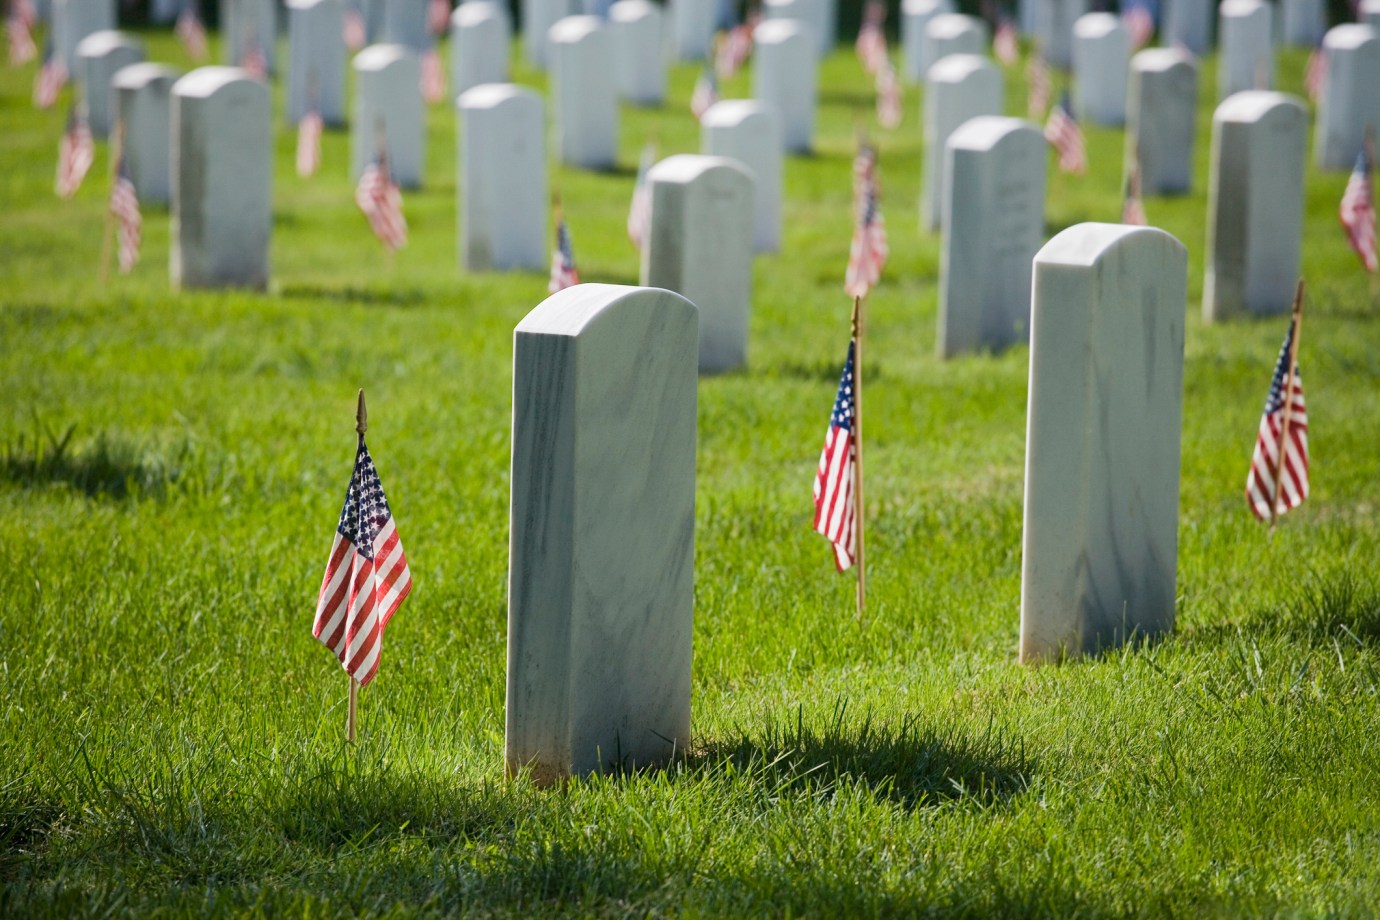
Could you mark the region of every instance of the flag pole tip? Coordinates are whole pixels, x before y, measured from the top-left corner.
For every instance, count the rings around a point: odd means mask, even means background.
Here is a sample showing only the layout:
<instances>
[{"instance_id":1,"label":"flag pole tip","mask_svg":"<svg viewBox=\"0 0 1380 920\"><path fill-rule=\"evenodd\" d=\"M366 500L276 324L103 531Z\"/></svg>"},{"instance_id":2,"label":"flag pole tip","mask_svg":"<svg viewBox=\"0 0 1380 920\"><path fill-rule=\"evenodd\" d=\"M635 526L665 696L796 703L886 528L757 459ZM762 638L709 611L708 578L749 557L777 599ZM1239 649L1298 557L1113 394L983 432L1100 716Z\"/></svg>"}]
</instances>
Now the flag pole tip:
<instances>
[{"instance_id":1,"label":"flag pole tip","mask_svg":"<svg viewBox=\"0 0 1380 920\"><path fill-rule=\"evenodd\" d=\"M356 430L362 437L367 430L367 413L364 389L360 388L358 391L357 408L357 413L356 417L357 421Z\"/></svg>"}]
</instances>

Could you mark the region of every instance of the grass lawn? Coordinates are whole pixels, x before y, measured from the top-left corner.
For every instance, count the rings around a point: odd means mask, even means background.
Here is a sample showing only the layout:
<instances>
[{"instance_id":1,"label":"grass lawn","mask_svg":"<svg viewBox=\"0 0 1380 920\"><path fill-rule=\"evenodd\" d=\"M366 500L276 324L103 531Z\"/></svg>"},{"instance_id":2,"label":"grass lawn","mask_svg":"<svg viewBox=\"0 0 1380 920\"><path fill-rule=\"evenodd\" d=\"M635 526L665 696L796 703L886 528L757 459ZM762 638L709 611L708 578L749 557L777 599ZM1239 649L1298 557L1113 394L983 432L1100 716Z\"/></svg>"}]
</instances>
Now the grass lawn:
<instances>
[{"instance_id":1,"label":"grass lawn","mask_svg":"<svg viewBox=\"0 0 1380 920\"><path fill-rule=\"evenodd\" d=\"M430 109L426 189L405 196L412 241L390 268L353 204L345 133L326 134L323 174L304 182L292 170L294 131L277 131L272 292L174 293L167 282L168 216L149 208L141 264L98 284L107 153L72 202L51 191L63 111L31 108L32 65L0 73L0 827L0 915L415 914L644 916L1367 915L1380 906L1380 525L1380 307L1335 218L1346 175L1309 172L1303 261L1311 292L1300 357L1310 412L1314 494L1269 540L1241 496L1247 465L1285 318L1204 327L1200 317L1213 65L1205 62L1194 194L1145 202L1149 217L1189 247L1177 633L1164 641L1054 667L1016 664L1027 352L936 360L938 239L917 231L922 136L913 86L900 130L878 133L892 260L870 306L867 424L870 620L854 620L852 579L835 574L826 542L811 531L810 489L846 345L849 304L843 292L855 119L872 120L872 91L847 47L823 63L817 154L788 161L784 249L756 261L749 370L700 381L693 752L671 770L539 788L502 776L511 328L546 295L543 274L467 276L456 268L455 119L444 106ZM346 678L309 626L353 456L355 389L369 391L370 438L417 584L388 632L379 679L361 695L361 744L343 744ZM664 110L623 110L619 171L604 175L554 168L585 280L636 283L637 257L623 230L638 152L653 132L664 155L698 148L687 103L698 70L682 65ZM1050 175L1048 230L1120 216L1122 132L1090 127L1088 176ZM1282 51L1280 87L1300 93L1305 53ZM188 63L169 35L148 33L149 58ZM1024 113L1023 69L1007 70L1008 113ZM746 73L725 83L726 97L749 94Z\"/></svg>"}]
</instances>

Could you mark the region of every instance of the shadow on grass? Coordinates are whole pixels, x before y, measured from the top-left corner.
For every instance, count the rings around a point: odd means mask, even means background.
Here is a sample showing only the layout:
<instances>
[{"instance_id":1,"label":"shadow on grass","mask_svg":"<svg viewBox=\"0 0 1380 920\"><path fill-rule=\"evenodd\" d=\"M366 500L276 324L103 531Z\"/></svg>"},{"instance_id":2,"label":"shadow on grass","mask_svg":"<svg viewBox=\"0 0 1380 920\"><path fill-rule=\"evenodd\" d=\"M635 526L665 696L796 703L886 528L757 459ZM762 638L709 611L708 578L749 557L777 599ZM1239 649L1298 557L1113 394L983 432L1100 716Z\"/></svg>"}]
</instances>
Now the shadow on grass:
<instances>
[{"instance_id":1,"label":"shadow on grass","mask_svg":"<svg viewBox=\"0 0 1380 920\"><path fill-rule=\"evenodd\" d=\"M120 437L101 432L83 445L74 444L75 422L59 433L35 414L33 431L0 445L0 478L26 487L52 483L66 484L93 498L103 496L122 499L136 493L148 497L159 497L182 476L188 452L185 448L169 456L146 450Z\"/></svg>"},{"instance_id":2,"label":"shadow on grass","mask_svg":"<svg viewBox=\"0 0 1380 920\"><path fill-rule=\"evenodd\" d=\"M1312 642L1338 640L1369 644L1380 642L1380 583L1347 570L1343 570L1329 576L1314 573L1306 576L1288 601L1252 613L1241 621L1200 627L1184 631L1183 639L1188 642L1218 642L1245 633L1279 637L1295 641Z\"/></svg>"},{"instance_id":3,"label":"shadow on grass","mask_svg":"<svg viewBox=\"0 0 1380 920\"><path fill-rule=\"evenodd\" d=\"M316 285L289 285L282 288L282 296L286 299L320 300L370 305L415 306L426 302L427 294L422 290L414 288L387 288L373 289L350 286L335 288Z\"/></svg>"},{"instance_id":4,"label":"shadow on grass","mask_svg":"<svg viewBox=\"0 0 1380 920\"><path fill-rule=\"evenodd\" d=\"M838 381L843 368L843 356L836 360L821 360L811 362L788 360L775 364L764 369L766 375L776 378L798 379L808 381ZM867 368L867 381L872 383L884 376L883 367L880 363L869 361Z\"/></svg>"}]
</instances>

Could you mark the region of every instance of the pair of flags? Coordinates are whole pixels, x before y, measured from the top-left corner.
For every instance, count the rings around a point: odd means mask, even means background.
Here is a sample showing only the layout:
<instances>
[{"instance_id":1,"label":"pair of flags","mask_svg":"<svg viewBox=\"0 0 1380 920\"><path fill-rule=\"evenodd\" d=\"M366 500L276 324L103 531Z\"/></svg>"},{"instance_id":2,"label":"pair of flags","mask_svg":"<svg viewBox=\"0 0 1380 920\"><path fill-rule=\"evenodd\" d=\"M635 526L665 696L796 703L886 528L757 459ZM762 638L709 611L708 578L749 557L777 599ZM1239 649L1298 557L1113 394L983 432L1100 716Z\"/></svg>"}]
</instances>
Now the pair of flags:
<instances>
[{"instance_id":1,"label":"pair of flags","mask_svg":"<svg viewBox=\"0 0 1380 920\"><path fill-rule=\"evenodd\" d=\"M117 127L115 148L116 166L107 208L115 223L118 246L118 263L122 273L129 273L138 261L142 237L142 221L137 192L131 179L122 141L123 127ZM76 194L94 162L94 142L85 113L75 105L69 113L67 127L60 141L55 191L61 198L70 199Z\"/></svg>"}]
</instances>

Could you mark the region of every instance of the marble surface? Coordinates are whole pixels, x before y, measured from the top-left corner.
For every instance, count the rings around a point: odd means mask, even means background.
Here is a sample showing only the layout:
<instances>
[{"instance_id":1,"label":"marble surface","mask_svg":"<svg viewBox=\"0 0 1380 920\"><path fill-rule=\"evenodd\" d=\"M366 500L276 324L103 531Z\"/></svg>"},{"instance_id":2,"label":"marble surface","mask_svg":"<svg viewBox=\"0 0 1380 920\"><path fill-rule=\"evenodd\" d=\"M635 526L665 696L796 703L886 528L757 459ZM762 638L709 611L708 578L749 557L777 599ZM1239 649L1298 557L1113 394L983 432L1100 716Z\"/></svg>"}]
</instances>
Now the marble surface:
<instances>
[{"instance_id":1,"label":"marble surface","mask_svg":"<svg viewBox=\"0 0 1380 920\"><path fill-rule=\"evenodd\" d=\"M141 206L167 205L171 199L170 154L171 140L171 88L181 73L170 66L153 63L136 63L118 70L112 79L115 115L125 123L124 150L127 172L136 190Z\"/></svg>"},{"instance_id":2,"label":"marble surface","mask_svg":"<svg viewBox=\"0 0 1380 920\"><path fill-rule=\"evenodd\" d=\"M1279 5L1280 22L1279 39L1282 44L1312 49L1320 42L1325 32L1327 23L1327 8L1324 0L1280 0ZM1357 21L1364 21L1360 14Z\"/></svg>"},{"instance_id":3,"label":"marble surface","mask_svg":"<svg viewBox=\"0 0 1380 920\"><path fill-rule=\"evenodd\" d=\"M524 51L529 63L538 70L547 69L549 52L548 37L550 28L557 22L575 12L576 4L570 0L520 0L521 13L520 18Z\"/></svg>"},{"instance_id":4,"label":"marble surface","mask_svg":"<svg viewBox=\"0 0 1380 920\"><path fill-rule=\"evenodd\" d=\"M1358 15L1358 22L1367 25L1380 32L1380 0L1361 0Z\"/></svg>"},{"instance_id":5,"label":"marble surface","mask_svg":"<svg viewBox=\"0 0 1380 920\"><path fill-rule=\"evenodd\" d=\"M1380 135L1380 76L1380 35L1368 25L1353 23L1336 26L1327 32L1324 41L1327 71L1323 92L1317 106L1317 127L1315 137L1315 162L1319 168L1333 170L1352 170L1368 129Z\"/></svg>"},{"instance_id":6,"label":"marble surface","mask_svg":"<svg viewBox=\"0 0 1380 920\"><path fill-rule=\"evenodd\" d=\"M1267 90L1237 93L1219 105L1214 115L1210 164L1203 316L1206 322L1220 321L1244 313L1261 316L1289 313L1299 273L1308 118L1303 100Z\"/></svg>"},{"instance_id":7,"label":"marble surface","mask_svg":"<svg viewBox=\"0 0 1380 920\"><path fill-rule=\"evenodd\" d=\"M608 26L614 48L618 91L621 98L640 105L659 105L664 101L666 90L666 60L663 43L664 26L661 7L646 0L619 0L609 8Z\"/></svg>"},{"instance_id":8,"label":"marble surface","mask_svg":"<svg viewBox=\"0 0 1380 920\"><path fill-rule=\"evenodd\" d=\"M274 0L222 0L220 8L223 57L224 63L230 66L241 66L250 46L256 46L263 56L270 74L276 74L278 70L276 42L277 32L277 17Z\"/></svg>"},{"instance_id":9,"label":"marble surface","mask_svg":"<svg viewBox=\"0 0 1380 920\"><path fill-rule=\"evenodd\" d=\"M403 188L419 188L423 180L425 139L424 107L420 84L420 60L409 48L395 44L381 44L368 47L354 57L352 65L355 74L354 115L351 124L351 178L356 181L367 165L377 156L380 128L386 141L390 170L395 181Z\"/></svg>"},{"instance_id":10,"label":"marble surface","mask_svg":"<svg viewBox=\"0 0 1380 920\"><path fill-rule=\"evenodd\" d=\"M954 0L902 0L901 11L901 47L902 71L905 77L913 82L921 82L933 61L926 56L925 37L929 22L938 15L955 13Z\"/></svg>"},{"instance_id":11,"label":"marble surface","mask_svg":"<svg viewBox=\"0 0 1380 920\"><path fill-rule=\"evenodd\" d=\"M541 785L601 771L664 764L689 743L694 575L696 408L696 309L685 298L665 290L582 283L551 296L519 322L514 335L513 403L505 759L510 775L526 767Z\"/></svg>"},{"instance_id":12,"label":"marble surface","mask_svg":"<svg viewBox=\"0 0 1380 920\"><path fill-rule=\"evenodd\" d=\"M1080 120L1103 126L1122 126L1126 121L1127 88L1130 51L1129 37L1118 16L1110 13L1087 13L1075 21L1072 42L1074 106Z\"/></svg>"},{"instance_id":13,"label":"marble surface","mask_svg":"<svg viewBox=\"0 0 1380 920\"><path fill-rule=\"evenodd\" d=\"M1139 161L1141 190L1144 195L1185 194L1191 191L1193 175L1193 154L1196 137L1196 110L1198 95L1198 70L1195 60L1180 49L1154 48L1140 51L1132 58L1129 78L1126 140L1128 167Z\"/></svg>"},{"instance_id":14,"label":"marble surface","mask_svg":"<svg viewBox=\"0 0 1380 920\"><path fill-rule=\"evenodd\" d=\"M1211 51L1213 42L1212 30L1216 4L1214 0L1163 0L1161 9L1159 43L1165 47L1173 47L1179 43L1195 55L1201 57Z\"/></svg>"},{"instance_id":15,"label":"marble surface","mask_svg":"<svg viewBox=\"0 0 1380 920\"><path fill-rule=\"evenodd\" d=\"M343 37L344 4L340 0L288 0L287 13L289 47L288 74L284 109L285 119L290 126L296 126L305 115L315 109L326 125L339 126L346 122L345 97L345 80L347 49Z\"/></svg>"},{"instance_id":16,"label":"marble surface","mask_svg":"<svg viewBox=\"0 0 1380 920\"><path fill-rule=\"evenodd\" d=\"M1274 56L1273 11L1271 4L1257 0L1223 0L1219 8L1218 99L1223 99L1235 93L1255 89L1270 89L1274 82Z\"/></svg>"},{"instance_id":17,"label":"marble surface","mask_svg":"<svg viewBox=\"0 0 1380 920\"><path fill-rule=\"evenodd\" d=\"M783 148L779 122L773 110L756 100L723 100L710 107L701 120L701 151L705 154L730 158L745 167L753 179L754 193L753 216L753 245L756 252L774 252L779 251L782 225L783 167Z\"/></svg>"},{"instance_id":18,"label":"marble surface","mask_svg":"<svg viewBox=\"0 0 1380 920\"><path fill-rule=\"evenodd\" d=\"M114 128L114 113L112 80L116 72L130 65L141 62L145 59L144 47L132 36L118 31L102 31L89 34L78 43L76 51L77 66L73 73L85 105L90 129L94 137L106 138Z\"/></svg>"},{"instance_id":19,"label":"marble surface","mask_svg":"<svg viewBox=\"0 0 1380 920\"><path fill-rule=\"evenodd\" d=\"M833 21L835 11L829 0L763 0L762 11L764 18L768 20L795 20L805 24L815 43L818 53L822 57L831 50L836 39Z\"/></svg>"},{"instance_id":20,"label":"marble surface","mask_svg":"<svg viewBox=\"0 0 1380 920\"><path fill-rule=\"evenodd\" d=\"M76 50L79 43L91 33L114 30L116 26L116 0L52 0L50 15L51 33L53 37L53 52L64 64L69 75L76 73L77 63Z\"/></svg>"},{"instance_id":21,"label":"marble surface","mask_svg":"<svg viewBox=\"0 0 1380 920\"><path fill-rule=\"evenodd\" d=\"M990 40L990 30L985 22L973 16L953 13L934 16L927 25L922 43L921 58L929 63L930 67L949 56L958 54L983 56L987 54Z\"/></svg>"},{"instance_id":22,"label":"marble surface","mask_svg":"<svg viewBox=\"0 0 1380 920\"><path fill-rule=\"evenodd\" d=\"M616 165L619 119L617 87L613 63L614 49L611 33L596 16L567 16L550 29L549 64L554 117L554 139L557 157L564 164L587 169L610 169Z\"/></svg>"},{"instance_id":23,"label":"marble surface","mask_svg":"<svg viewBox=\"0 0 1380 920\"><path fill-rule=\"evenodd\" d=\"M543 98L535 91L511 84L486 84L468 90L458 97L458 165L460 262L469 271L524 269L540 271L547 267L548 216L548 186Z\"/></svg>"},{"instance_id":24,"label":"marble surface","mask_svg":"<svg viewBox=\"0 0 1380 920\"><path fill-rule=\"evenodd\" d=\"M971 117L1002 114L1002 77L1000 69L988 58L976 55L949 55L932 66L928 74L924 111L924 166L921 203L921 228L930 231L938 231L942 225L942 195L944 187L945 145L949 136Z\"/></svg>"},{"instance_id":25,"label":"marble surface","mask_svg":"<svg viewBox=\"0 0 1380 920\"><path fill-rule=\"evenodd\" d=\"M397 44L410 48L415 54L420 55L430 48L432 40L428 30L428 0L385 0L383 7L384 13L382 39L384 43Z\"/></svg>"},{"instance_id":26,"label":"marble surface","mask_svg":"<svg viewBox=\"0 0 1380 920\"><path fill-rule=\"evenodd\" d=\"M683 154L666 158L652 167L647 176L651 191L651 228L642 253L641 284L678 292L690 300L699 311L698 369L707 375L742 368L747 360L753 248L752 241L753 179L738 162L722 157Z\"/></svg>"},{"instance_id":27,"label":"marble surface","mask_svg":"<svg viewBox=\"0 0 1380 920\"><path fill-rule=\"evenodd\" d=\"M1112 648L1130 638L1171 631L1174 627L1187 252L1175 238L1156 228L1084 223L1065 229L1035 256L1027 427L1019 658L1024 662L1053 660Z\"/></svg>"},{"instance_id":28,"label":"marble surface","mask_svg":"<svg viewBox=\"0 0 1380 920\"><path fill-rule=\"evenodd\" d=\"M505 6L489 0L469 0L456 8L450 19L451 93L457 96L474 87L492 83L506 83L510 78L509 50L512 43L512 28L510 18Z\"/></svg>"},{"instance_id":29,"label":"marble surface","mask_svg":"<svg viewBox=\"0 0 1380 920\"><path fill-rule=\"evenodd\" d=\"M272 222L273 141L270 91L265 83L236 68L212 66L194 70L173 83L171 117L172 235L170 269L172 283L179 289L235 287L266 289L269 275L269 246Z\"/></svg>"},{"instance_id":30,"label":"marble surface","mask_svg":"<svg viewBox=\"0 0 1380 920\"><path fill-rule=\"evenodd\" d=\"M965 352L996 351L1028 340L1032 261L1043 242L1048 145L1039 126L1025 120L998 116L971 118L949 136L946 146L946 179L943 206L944 233L941 248L937 345L940 357L949 358Z\"/></svg>"},{"instance_id":31,"label":"marble surface","mask_svg":"<svg viewBox=\"0 0 1380 920\"><path fill-rule=\"evenodd\" d=\"M674 58L684 61L712 60L713 44L719 8L717 0L678 0L669 5L671 51Z\"/></svg>"},{"instance_id":32,"label":"marble surface","mask_svg":"<svg viewBox=\"0 0 1380 920\"><path fill-rule=\"evenodd\" d=\"M1092 8L1091 0L1037 0L1035 13L1036 22L1035 41L1042 50L1046 61L1053 67L1068 69L1072 66L1072 37L1074 23Z\"/></svg>"},{"instance_id":33,"label":"marble surface","mask_svg":"<svg viewBox=\"0 0 1380 920\"><path fill-rule=\"evenodd\" d=\"M792 153L809 153L813 146L818 88L818 62L813 39L806 24L792 20L770 20L759 24L754 31L752 74L753 97L774 109L779 117L785 151Z\"/></svg>"}]
</instances>

